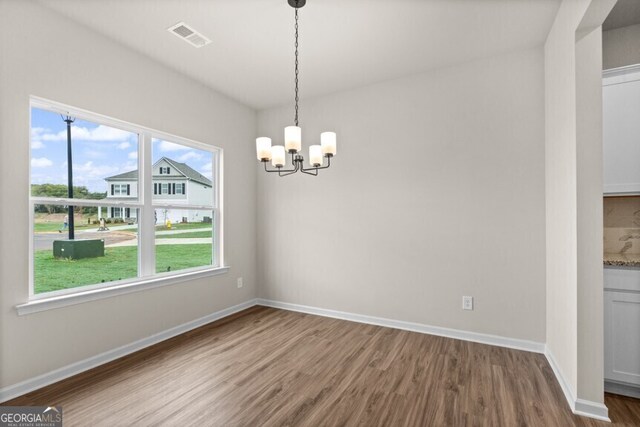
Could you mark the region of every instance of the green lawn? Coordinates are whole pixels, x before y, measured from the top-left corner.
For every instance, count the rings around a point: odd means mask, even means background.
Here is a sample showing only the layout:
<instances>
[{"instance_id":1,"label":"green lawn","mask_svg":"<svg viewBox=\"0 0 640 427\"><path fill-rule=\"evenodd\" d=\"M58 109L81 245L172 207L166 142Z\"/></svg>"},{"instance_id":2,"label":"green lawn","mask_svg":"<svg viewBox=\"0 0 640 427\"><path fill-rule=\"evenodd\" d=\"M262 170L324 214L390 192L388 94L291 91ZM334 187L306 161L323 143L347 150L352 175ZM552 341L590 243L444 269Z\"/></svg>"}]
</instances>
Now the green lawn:
<instances>
[{"instance_id":1,"label":"green lawn","mask_svg":"<svg viewBox=\"0 0 640 427\"><path fill-rule=\"evenodd\" d=\"M174 271L189 268L207 265L211 265L212 261L212 244L183 244L181 245L156 245L156 272Z\"/></svg>"},{"instance_id":2,"label":"green lawn","mask_svg":"<svg viewBox=\"0 0 640 427\"><path fill-rule=\"evenodd\" d=\"M41 222L39 223L34 223L34 232L54 232L60 230L63 226L62 222L57 223L55 222ZM97 225L89 225L85 223L79 224L75 223L74 226L76 229L80 228L93 227L97 227Z\"/></svg>"},{"instance_id":3,"label":"green lawn","mask_svg":"<svg viewBox=\"0 0 640 427\"><path fill-rule=\"evenodd\" d=\"M156 239L179 238L212 238L212 231L196 231L192 232L187 232L171 234L156 234Z\"/></svg>"},{"instance_id":4,"label":"green lawn","mask_svg":"<svg viewBox=\"0 0 640 427\"><path fill-rule=\"evenodd\" d=\"M34 259L35 279L34 285L36 294L86 285L137 277L137 247L116 247L114 248L106 248L104 257L77 260L54 259L50 250L36 251ZM173 271L212 264L212 246L207 244L188 244L186 245L162 245L156 246L156 272Z\"/></svg>"}]
</instances>

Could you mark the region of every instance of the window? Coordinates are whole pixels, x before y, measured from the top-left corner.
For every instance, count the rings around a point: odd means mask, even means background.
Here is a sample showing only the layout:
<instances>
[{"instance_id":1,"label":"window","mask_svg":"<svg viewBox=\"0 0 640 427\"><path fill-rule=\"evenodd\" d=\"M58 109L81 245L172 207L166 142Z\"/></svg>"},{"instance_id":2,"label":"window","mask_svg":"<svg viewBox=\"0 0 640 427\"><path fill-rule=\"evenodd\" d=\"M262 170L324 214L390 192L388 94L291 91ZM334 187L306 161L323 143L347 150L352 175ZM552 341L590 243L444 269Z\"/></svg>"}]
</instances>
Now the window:
<instances>
[{"instance_id":1,"label":"window","mask_svg":"<svg viewBox=\"0 0 640 427\"><path fill-rule=\"evenodd\" d=\"M121 218L123 217L122 212L122 208L116 207L112 207L111 210L111 215L109 215L113 218Z\"/></svg>"},{"instance_id":2,"label":"window","mask_svg":"<svg viewBox=\"0 0 640 427\"><path fill-rule=\"evenodd\" d=\"M30 294L32 298L70 293L184 273L208 270L222 265L218 232L221 222L218 207L218 175L219 149L138 126L34 98L31 103L31 170L32 244ZM66 114L71 119L72 186L68 185L69 170ZM189 180L209 187L186 198L186 184ZM155 182L155 173L172 176L165 178L176 182Z\"/></svg>"},{"instance_id":3,"label":"window","mask_svg":"<svg viewBox=\"0 0 640 427\"><path fill-rule=\"evenodd\" d=\"M167 139L153 138L152 143L153 164L168 164L173 178L185 180L201 187L201 191L191 191L185 205L186 184L182 182L167 182L161 184L162 194L167 194L167 197L153 199L157 229L155 242L156 264L156 272L166 274L177 271L211 264L215 258L215 250L217 239L216 227L218 211L210 208L215 205L214 181L216 182L214 171L216 152L186 145L179 141L171 141Z\"/></svg>"},{"instance_id":4,"label":"window","mask_svg":"<svg viewBox=\"0 0 640 427\"><path fill-rule=\"evenodd\" d=\"M131 185L129 184L111 184L111 195L114 196L126 196L130 195L130 189Z\"/></svg>"}]
</instances>

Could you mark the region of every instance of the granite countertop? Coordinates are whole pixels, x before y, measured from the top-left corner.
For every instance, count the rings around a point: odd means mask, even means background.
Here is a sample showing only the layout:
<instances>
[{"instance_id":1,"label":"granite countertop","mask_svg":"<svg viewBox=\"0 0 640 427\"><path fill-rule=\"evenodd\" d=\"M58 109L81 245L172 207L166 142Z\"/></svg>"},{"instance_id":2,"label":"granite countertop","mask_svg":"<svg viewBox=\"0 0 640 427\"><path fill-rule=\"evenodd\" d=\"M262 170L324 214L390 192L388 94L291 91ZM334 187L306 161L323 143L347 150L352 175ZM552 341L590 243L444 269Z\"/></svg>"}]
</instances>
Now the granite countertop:
<instances>
[{"instance_id":1,"label":"granite countertop","mask_svg":"<svg viewBox=\"0 0 640 427\"><path fill-rule=\"evenodd\" d=\"M613 266L639 267L640 267L640 254L633 254L611 253L604 253L604 265Z\"/></svg>"}]
</instances>

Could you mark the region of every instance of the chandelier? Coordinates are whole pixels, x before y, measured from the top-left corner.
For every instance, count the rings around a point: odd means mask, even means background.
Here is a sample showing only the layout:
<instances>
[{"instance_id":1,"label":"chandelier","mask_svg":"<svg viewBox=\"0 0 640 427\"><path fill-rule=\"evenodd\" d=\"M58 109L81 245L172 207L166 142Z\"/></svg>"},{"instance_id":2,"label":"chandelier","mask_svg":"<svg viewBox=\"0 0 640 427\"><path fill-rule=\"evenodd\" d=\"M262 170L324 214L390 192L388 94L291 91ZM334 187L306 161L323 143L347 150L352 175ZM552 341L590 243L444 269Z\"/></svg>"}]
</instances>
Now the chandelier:
<instances>
[{"instance_id":1,"label":"chandelier","mask_svg":"<svg viewBox=\"0 0 640 427\"><path fill-rule=\"evenodd\" d=\"M299 74L298 47L298 10L305 5L306 0L288 0L289 5L295 9L295 105L294 126L287 126L284 130L284 145L271 146L271 138L265 137L256 138L257 159L264 164L264 171L278 173L279 177L290 175L299 171L311 175L318 176L318 170L329 168L331 163L331 159L336 153L336 132L323 132L320 136L320 145L309 145L309 159L310 167L304 168L304 157L300 154L302 143L302 132L299 126L298 104L299 100L298 91ZM285 170L287 153L291 155L292 168ZM269 169L266 164L270 161L274 169Z\"/></svg>"}]
</instances>

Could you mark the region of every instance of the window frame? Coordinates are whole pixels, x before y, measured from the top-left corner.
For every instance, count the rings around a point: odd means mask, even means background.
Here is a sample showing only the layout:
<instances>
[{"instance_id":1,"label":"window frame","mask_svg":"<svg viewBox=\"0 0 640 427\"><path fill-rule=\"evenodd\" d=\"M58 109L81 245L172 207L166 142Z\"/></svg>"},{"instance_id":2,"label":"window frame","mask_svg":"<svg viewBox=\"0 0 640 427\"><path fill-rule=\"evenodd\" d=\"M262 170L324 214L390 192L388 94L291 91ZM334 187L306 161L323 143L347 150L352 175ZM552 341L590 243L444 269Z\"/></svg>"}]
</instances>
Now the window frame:
<instances>
[{"instance_id":1,"label":"window frame","mask_svg":"<svg viewBox=\"0 0 640 427\"><path fill-rule=\"evenodd\" d=\"M129 196L129 194L127 194L127 186L130 184L114 183L113 186L113 196Z\"/></svg>"},{"instance_id":2,"label":"window frame","mask_svg":"<svg viewBox=\"0 0 640 427\"><path fill-rule=\"evenodd\" d=\"M223 149L218 147L171 134L42 98L30 95L29 102L29 132L31 133L32 119L31 115L32 107L70 116L134 133L138 135L138 196L130 196L128 200L90 199L76 199L45 197L33 197L31 191L31 165L28 169L29 219L28 235L29 247L29 302L18 307L18 311L32 312L41 310L27 307L32 303L42 305L49 300L56 301L55 306L59 306L59 299L78 296L83 300L94 300L96 291L104 291L104 298L116 294L130 292L137 287L144 289L164 284L174 284L182 278L197 277L205 275L215 275L229 271L224 262L223 241L223 207L222 198L223 178L222 173ZM34 209L36 204L47 204L101 207L105 208L114 207L125 209L138 209L138 277L116 281L87 285L36 294L34 285L35 273L34 231L35 217ZM212 153L212 205L188 205L154 200L152 145L154 139L164 140ZM175 209L185 209L211 212L213 216L212 229L212 264L169 272L155 273L155 212L156 208ZM29 136L29 159L32 155L31 137Z\"/></svg>"}]
</instances>

